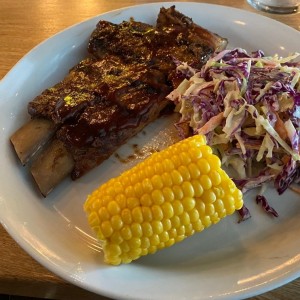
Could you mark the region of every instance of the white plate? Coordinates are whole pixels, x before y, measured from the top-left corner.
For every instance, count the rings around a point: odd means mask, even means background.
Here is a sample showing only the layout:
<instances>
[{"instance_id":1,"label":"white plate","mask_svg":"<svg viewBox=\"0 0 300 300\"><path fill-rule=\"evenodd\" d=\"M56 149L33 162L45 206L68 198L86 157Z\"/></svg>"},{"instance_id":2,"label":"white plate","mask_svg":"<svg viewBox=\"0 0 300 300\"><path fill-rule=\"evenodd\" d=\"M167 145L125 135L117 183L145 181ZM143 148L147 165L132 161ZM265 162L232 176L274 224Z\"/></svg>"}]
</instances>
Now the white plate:
<instances>
[{"instance_id":1,"label":"white plate","mask_svg":"<svg viewBox=\"0 0 300 300\"><path fill-rule=\"evenodd\" d=\"M134 16L136 20L154 23L159 9L163 5L168 8L172 3L156 3L117 10L94 18L67 29L39 45L24 57L7 75L0 83L0 126L1 130L0 143L0 212L1 222L14 239L32 256L43 265L66 280L94 292L114 298L124 299L240 299L261 293L286 283L300 275L300 197L289 191L279 198L274 190L269 191L269 200L281 216L276 219L266 216L248 195L246 202L252 213L252 219L238 225L236 215L227 218L217 225L175 246L127 265L112 267L104 264L102 254L88 227L82 206L88 193L106 179L117 174L129 165L120 164L114 157L75 183L67 180L46 199L42 199L38 194L26 170L20 166L9 143L9 136L22 124L29 119L26 109L27 102L47 87L62 79L69 69L85 55L88 38L98 20L105 19L114 22L120 22ZM177 9L181 11L203 26L229 39L229 47L239 46L251 50L262 49L268 54L278 53L282 55L299 50L300 32L272 20L252 13L227 7L195 3L176 3ZM164 135L156 136L166 124L167 120L163 119L151 125L146 136L140 135L129 143L145 144L146 139L152 143L159 143ZM130 145L123 147L122 151L130 151Z\"/></svg>"}]
</instances>

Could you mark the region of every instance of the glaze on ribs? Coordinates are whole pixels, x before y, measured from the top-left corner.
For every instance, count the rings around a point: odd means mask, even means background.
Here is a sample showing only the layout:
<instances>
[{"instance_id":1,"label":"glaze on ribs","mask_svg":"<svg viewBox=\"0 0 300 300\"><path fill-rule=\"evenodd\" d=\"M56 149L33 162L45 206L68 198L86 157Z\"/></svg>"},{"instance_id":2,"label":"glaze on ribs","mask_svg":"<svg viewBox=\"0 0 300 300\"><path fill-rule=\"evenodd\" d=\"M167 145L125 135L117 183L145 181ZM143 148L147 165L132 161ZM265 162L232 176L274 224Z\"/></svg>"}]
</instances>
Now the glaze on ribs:
<instances>
[{"instance_id":1,"label":"glaze on ribs","mask_svg":"<svg viewBox=\"0 0 300 300\"><path fill-rule=\"evenodd\" d=\"M53 133L54 139L52 146L56 148L46 155L42 153L33 163L31 172L44 196L70 172L72 179L77 179L106 159L130 138L139 132L148 124L157 118L168 103L165 97L181 80L175 73L176 66L175 60L184 61L196 68L200 68L214 52L224 49L227 44L226 40L194 24L191 19L176 11L174 6L167 9L163 8L159 12L156 27L132 20L116 24L105 21L100 21L90 38L88 49L90 56L82 61L72 69L63 81L48 89L28 104L28 111L34 120L47 120ZM54 171L55 180L43 183L41 177L47 177L58 164L59 169ZM17 140L13 135L11 140L18 154ZM66 164L57 162L63 157L67 157ZM31 155L19 159L25 163ZM46 141L42 140L39 144L44 145Z\"/></svg>"}]
</instances>

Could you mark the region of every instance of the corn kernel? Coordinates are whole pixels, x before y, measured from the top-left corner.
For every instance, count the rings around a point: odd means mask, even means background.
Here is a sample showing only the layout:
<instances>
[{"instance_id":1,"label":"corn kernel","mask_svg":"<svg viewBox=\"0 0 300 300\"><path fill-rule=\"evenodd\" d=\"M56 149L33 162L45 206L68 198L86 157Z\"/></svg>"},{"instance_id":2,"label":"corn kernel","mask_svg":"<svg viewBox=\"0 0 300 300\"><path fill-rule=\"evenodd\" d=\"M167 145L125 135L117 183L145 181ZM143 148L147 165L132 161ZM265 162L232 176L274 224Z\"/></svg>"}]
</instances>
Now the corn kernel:
<instances>
[{"instance_id":1,"label":"corn kernel","mask_svg":"<svg viewBox=\"0 0 300 300\"><path fill-rule=\"evenodd\" d=\"M196 194L194 194L196 198L198 198L202 196L203 192L203 188L200 182L198 181L200 180L192 180L191 182L193 186L194 192Z\"/></svg>"},{"instance_id":2,"label":"corn kernel","mask_svg":"<svg viewBox=\"0 0 300 300\"><path fill-rule=\"evenodd\" d=\"M174 238L170 238L169 240L165 242L165 246L168 247L172 246L172 244L173 246L175 242Z\"/></svg>"},{"instance_id":3,"label":"corn kernel","mask_svg":"<svg viewBox=\"0 0 300 300\"><path fill-rule=\"evenodd\" d=\"M170 173L175 167L172 161L173 160L171 160L167 158L167 159L164 160L162 164L162 166L165 172L166 172Z\"/></svg>"},{"instance_id":4,"label":"corn kernel","mask_svg":"<svg viewBox=\"0 0 300 300\"><path fill-rule=\"evenodd\" d=\"M175 229L179 227L180 225L180 220L179 216L175 215L170 219L172 226L172 228L176 228Z\"/></svg>"},{"instance_id":5,"label":"corn kernel","mask_svg":"<svg viewBox=\"0 0 300 300\"><path fill-rule=\"evenodd\" d=\"M180 159L178 155L173 155L172 154L171 159L173 163L175 168L178 168L181 164L181 163Z\"/></svg>"},{"instance_id":6,"label":"corn kernel","mask_svg":"<svg viewBox=\"0 0 300 300\"><path fill-rule=\"evenodd\" d=\"M230 195L226 195L225 197L226 201L224 205L225 205L225 209L228 211L231 211L234 206L235 201L234 197Z\"/></svg>"},{"instance_id":7,"label":"corn kernel","mask_svg":"<svg viewBox=\"0 0 300 300\"><path fill-rule=\"evenodd\" d=\"M208 157L212 155L212 151L211 147L210 147L207 145L203 145L201 148L203 157Z\"/></svg>"},{"instance_id":8,"label":"corn kernel","mask_svg":"<svg viewBox=\"0 0 300 300\"><path fill-rule=\"evenodd\" d=\"M141 228L142 226L143 236L148 237L152 236L153 234L153 230L152 225L148 222L144 222L143 224L142 222Z\"/></svg>"},{"instance_id":9,"label":"corn kernel","mask_svg":"<svg viewBox=\"0 0 300 300\"><path fill-rule=\"evenodd\" d=\"M120 181L116 181L113 186L113 188L116 196L117 195L118 195L122 193L124 189L124 187Z\"/></svg>"},{"instance_id":10,"label":"corn kernel","mask_svg":"<svg viewBox=\"0 0 300 300\"><path fill-rule=\"evenodd\" d=\"M142 184L139 182L137 182L134 186L134 191L137 198L140 198L143 194L144 192Z\"/></svg>"},{"instance_id":11,"label":"corn kernel","mask_svg":"<svg viewBox=\"0 0 300 300\"><path fill-rule=\"evenodd\" d=\"M233 205L229 206L227 206L226 209L227 214L232 214L235 210L235 206Z\"/></svg>"},{"instance_id":12,"label":"corn kernel","mask_svg":"<svg viewBox=\"0 0 300 300\"><path fill-rule=\"evenodd\" d=\"M100 219L102 222L110 219L110 215L108 211L105 206L104 206L100 208L98 212L98 215L94 214L93 215L97 216L98 221Z\"/></svg>"},{"instance_id":13,"label":"corn kernel","mask_svg":"<svg viewBox=\"0 0 300 300\"><path fill-rule=\"evenodd\" d=\"M135 186L134 185L138 182L139 182L138 177L136 173L135 173L131 175L130 178L131 185Z\"/></svg>"},{"instance_id":14,"label":"corn kernel","mask_svg":"<svg viewBox=\"0 0 300 300\"><path fill-rule=\"evenodd\" d=\"M113 256L117 256L121 254L121 247L120 249L119 245L113 244L111 244L106 247L106 251Z\"/></svg>"},{"instance_id":15,"label":"corn kernel","mask_svg":"<svg viewBox=\"0 0 300 300\"><path fill-rule=\"evenodd\" d=\"M200 219L194 222L193 223L193 227L196 232L202 232L200 231L204 230L204 226L201 221Z\"/></svg>"},{"instance_id":16,"label":"corn kernel","mask_svg":"<svg viewBox=\"0 0 300 300\"><path fill-rule=\"evenodd\" d=\"M140 205L140 202L138 198L134 197L129 197L127 200L127 207L131 210Z\"/></svg>"},{"instance_id":17,"label":"corn kernel","mask_svg":"<svg viewBox=\"0 0 300 300\"><path fill-rule=\"evenodd\" d=\"M165 218L161 221L163 226L164 231L168 231L171 230L172 226L172 224L170 218Z\"/></svg>"},{"instance_id":18,"label":"corn kernel","mask_svg":"<svg viewBox=\"0 0 300 300\"><path fill-rule=\"evenodd\" d=\"M213 224L215 224L219 222L220 220L219 216L217 212L215 212L215 213L211 215L211 220Z\"/></svg>"},{"instance_id":19,"label":"corn kernel","mask_svg":"<svg viewBox=\"0 0 300 300\"><path fill-rule=\"evenodd\" d=\"M195 232L199 232L242 207L242 194L225 172L220 167L220 161L217 156L213 155L211 148L205 145L205 137L197 135L180 142L158 153L154 154L140 164L130 170L126 171L120 176L107 182L89 196L85 204L84 208L88 215L88 222L96 234L97 238L103 241L103 249L105 261L111 264L129 263L141 256L154 253L159 249L170 246L183 240Z\"/></svg>"},{"instance_id":20,"label":"corn kernel","mask_svg":"<svg viewBox=\"0 0 300 300\"><path fill-rule=\"evenodd\" d=\"M164 187L162 191L164 198L166 202L172 202L174 199L175 198L173 190L169 187Z\"/></svg>"},{"instance_id":21,"label":"corn kernel","mask_svg":"<svg viewBox=\"0 0 300 300\"><path fill-rule=\"evenodd\" d=\"M148 239L150 240L150 244L154 246L157 246L160 242L159 236L158 234L154 234ZM156 252L156 249L155 250Z\"/></svg>"},{"instance_id":22,"label":"corn kernel","mask_svg":"<svg viewBox=\"0 0 300 300\"><path fill-rule=\"evenodd\" d=\"M170 239L173 239L177 237L177 229L172 227L169 231L169 235Z\"/></svg>"},{"instance_id":23,"label":"corn kernel","mask_svg":"<svg viewBox=\"0 0 300 300\"><path fill-rule=\"evenodd\" d=\"M126 198L124 194L120 193L115 197L117 198L115 198L121 210L125 208L126 206Z\"/></svg>"},{"instance_id":24,"label":"corn kernel","mask_svg":"<svg viewBox=\"0 0 300 300\"><path fill-rule=\"evenodd\" d=\"M173 183L172 180L172 178L170 174L165 172L165 174L164 172L161 176L163 184L166 187L171 187Z\"/></svg>"},{"instance_id":25,"label":"corn kernel","mask_svg":"<svg viewBox=\"0 0 300 300\"><path fill-rule=\"evenodd\" d=\"M152 215L152 211L150 207L144 206L140 209L142 210L143 220L147 222L148 222L152 221L153 217Z\"/></svg>"},{"instance_id":26,"label":"corn kernel","mask_svg":"<svg viewBox=\"0 0 300 300\"><path fill-rule=\"evenodd\" d=\"M149 248L148 252L149 254L153 254L157 251L157 247L153 245L152 244ZM150 241L150 245L151 243L153 241Z\"/></svg>"},{"instance_id":27,"label":"corn kernel","mask_svg":"<svg viewBox=\"0 0 300 300\"><path fill-rule=\"evenodd\" d=\"M214 204L216 211L217 211L219 212L224 210L224 204L222 200L218 199L217 198Z\"/></svg>"},{"instance_id":28,"label":"corn kernel","mask_svg":"<svg viewBox=\"0 0 300 300\"><path fill-rule=\"evenodd\" d=\"M224 196L224 192L222 188L220 187L213 186L211 190L214 192L217 198L222 199Z\"/></svg>"},{"instance_id":29,"label":"corn kernel","mask_svg":"<svg viewBox=\"0 0 300 300\"><path fill-rule=\"evenodd\" d=\"M174 209L171 203L170 202L166 202L162 204L163 219L164 218L166 220L171 218L172 216L173 218L174 213Z\"/></svg>"},{"instance_id":30,"label":"corn kernel","mask_svg":"<svg viewBox=\"0 0 300 300\"><path fill-rule=\"evenodd\" d=\"M209 175L210 178L212 182L213 187L214 186L218 186L221 182L221 177L219 173L218 174L217 170L212 170Z\"/></svg>"},{"instance_id":31,"label":"corn kernel","mask_svg":"<svg viewBox=\"0 0 300 300\"><path fill-rule=\"evenodd\" d=\"M127 198L130 197L134 197L135 195L134 189L132 185L130 185L126 187L125 191L125 195Z\"/></svg>"},{"instance_id":32,"label":"corn kernel","mask_svg":"<svg viewBox=\"0 0 300 300\"><path fill-rule=\"evenodd\" d=\"M151 181L149 178L145 178L142 182L142 186L145 193L151 193L153 190L154 189Z\"/></svg>"},{"instance_id":33,"label":"corn kernel","mask_svg":"<svg viewBox=\"0 0 300 300\"><path fill-rule=\"evenodd\" d=\"M198 135L193 138L194 139L189 140L190 146L190 147L194 148L194 146L201 147L199 146L206 145L206 139L205 135Z\"/></svg>"},{"instance_id":34,"label":"corn kernel","mask_svg":"<svg viewBox=\"0 0 300 300\"><path fill-rule=\"evenodd\" d=\"M191 209L188 213L189 213L190 221L193 223L198 221L200 217L199 214L198 210L195 208Z\"/></svg>"},{"instance_id":35,"label":"corn kernel","mask_svg":"<svg viewBox=\"0 0 300 300\"><path fill-rule=\"evenodd\" d=\"M106 190L107 195L111 197L112 198L114 198L116 194L114 189L111 185L109 188L108 186L107 192Z\"/></svg>"},{"instance_id":36,"label":"corn kernel","mask_svg":"<svg viewBox=\"0 0 300 300\"><path fill-rule=\"evenodd\" d=\"M177 235L176 239L175 237L175 241L176 243L180 242L185 239L185 235L184 234L182 235Z\"/></svg>"},{"instance_id":37,"label":"corn kernel","mask_svg":"<svg viewBox=\"0 0 300 300\"><path fill-rule=\"evenodd\" d=\"M111 236L110 238L112 242L112 243L117 244L121 244L123 241L123 239L119 231L115 231Z\"/></svg>"},{"instance_id":38,"label":"corn kernel","mask_svg":"<svg viewBox=\"0 0 300 300\"><path fill-rule=\"evenodd\" d=\"M131 185L130 180L130 176L124 176L121 178L120 179L121 184L125 187L129 187ZM123 173L126 174L126 172ZM128 172L127 174L129 174Z\"/></svg>"},{"instance_id":39,"label":"corn kernel","mask_svg":"<svg viewBox=\"0 0 300 300\"><path fill-rule=\"evenodd\" d=\"M212 183L208 175L204 174L205 175L201 175L200 180L200 182L204 190L207 190L212 188Z\"/></svg>"},{"instance_id":40,"label":"corn kernel","mask_svg":"<svg viewBox=\"0 0 300 300\"><path fill-rule=\"evenodd\" d=\"M152 202L152 198L149 194L145 194L141 196L140 201L142 206L146 206L148 207L152 205L153 201Z\"/></svg>"},{"instance_id":41,"label":"corn kernel","mask_svg":"<svg viewBox=\"0 0 300 300\"><path fill-rule=\"evenodd\" d=\"M99 200L101 199L97 199L97 200L91 203L91 209L94 210L99 210L102 206L102 201Z\"/></svg>"},{"instance_id":42,"label":"corn kernel","mask_svg":"<svg viewBox=\"0 0 300 300\"><path fill-rule=\"evenodd\" d=\"M205 228L209 227L212 223L210 218L211 217L207 215L203 217L201 221L202 221L202 223L205 227Z\"/></svg>"},{"instance_id":43,"label":"corn kernel","mask_svg":"<svg viewBox=\"0 0 300 300\"><path fill-rule=\"evenodd\" d=\"M191 158L190 157L187 153L186 151L188 151L188 149L186 146L184 151L184 149L180 150L183 151L179 154L180 160L182 165L187 165L191 162Z\"/></svg>"},{"instance_id":44,"label":"corn kernel","mask_svg":"<svg viewBox=\"0 0 300 300\"><path fill-rule=\"evenodd\" d=\"M143 217L142 210L140 206L135 207L132 211L132 218L134 222L141 223L143 222Z\"/></svg>"},{"instance_id":45,"label":"corn kernel","mask_svg":"<svg viewBox=\"0 0 300 300\"><path fill-rule=\"evenodd\" d=\"M89 216L88 219L89 224L93 227L95 226L99 226L97 225L101 222L100 221L99 217L97 213L92 211ZM105 220L107 220L106 218Z\"/></svg>"},{"instance_id":46,"label":"corn kernel","mask_svg":"<svg viewBox=\"0 0 300 300\"><path fill-rule=\"evenodd\" d=\"M157 220L153 220L155 221L152 221L153 232L156 234L159 234L163 232L163 226L161 222Z\"/></svg>"},{"instance_id":47,"label":"corn kernel","mask_svg":"<svg viewBox=\"0 0 300 300\"><path fill-rule=\"evenodd\" d=\"M188 181L184 181L182 184L182 190L185 198L186 197L190 197L190 198L194 197L194 189L192 183Z\"/></svg>"},{"instance_id":48,"label":"corn kernel","mask_svg":"<svg viewBox=\"0 0 300 300\"><path fill-rule=\"evenodd\" d=\"M129 241L132 237L132 233L130 227L128 225L124 225L126 226L122 227L121 231L121 235L123 239Z\"/></svg>"},{"instance_id":49,"label":"corn kernel","mask_svg":"<svg viewBox=\"0 0 300 300\"><path fill-rule=\"evenodd\" d=\"M184 225L180 225L177 229L177 237L180 236L186 237L185 236L185 226Z\"/></svg>"},{"instance_id":50,"label":"corn kernel","mask_svg":"<svg viewBox=\"0 0 300 300\"><path fill-rule=\"evenodd\" d=\"M114 200L115 199L110 196L106 195L104 195L101 200L102 204L102 205L107 206L110 201Z\"/></svg>"},{"instance_id":51,"label":"corn kernel","mask_svg":"<svg viewBox=\"0 0 300 300\"><path fill-rule=\"evenodd\" d=\"M185 235L188 236L192 235L195 231L193 228L193 225L190 223L186 224L185 225Z\"/></svg>"},{"instance_id":52,"label":"corn kernel","mask_svg":"<svg viewBox=\"0 0 300 300\"><path fill-rule=\"evenodd\" d=\"M131 228L132 236L135 237L139 238L142 237L142 227L140 223L133 223L132 225L131 223Z\"/></svg>"},{"instance_id":53,"label":"corn kernel","mask_svg":"<svg viewBox=\"0 0 300 300\"><path fill-rule=\"evenodd\" d=\"M176 185L173 186L174 199L179 200L181 200L184 196L183 192L180 186Z\"/></svg>"},{"instance_id":54,"label":"corn kernel","mask_svg":"<svg viewBox=\"0 0 300 300\"><path fill-rule=\"evenodd\" d=\"M91 227L96 233L96 235L98 239L102 241L106 239L106 238L103 234L100 226L93 226Z\"/></svg>"},{"instance_id":55,"label":"corn kernel","mask_svg":"<svg viewBox=\"0 0 300 300\"><path fill-rule=\"evenodd\" d=\"M110 222L108 221L104 221L103 223L102 221L101 228L102 233L106 238L108 237L113 233L113 229Z\"/></svg>"},{"instance_id":56,"label":"corn kernel","mask_svg":"<svg viewBox=\"0 0 300 300\"><path fill-rule=\"evenodd\" d=\"M107 208L107 209L111 216L112 215L116 215L120 214L120 210L121 211L119 206L117 202L116 201L112 201L108 203Z\"/></svg>"},{"instance_id":57,"label":"corn kernel","mask_svg":"<svg viewBox=\"0 0 300 300\"><path fill-rule=\"evenodd\" d=\"M120 215L114 215L111 219L111 225L113 230L116 231L120 230L122 228L123 224L123 223L122 219Z\"/></svg>"},{"instance_id":58,"label":"corn kernel","mask_svg":"<svg viewBox=\"0 0 300 300\"><path fill-rule=\"evenodd\" d=\"M136 237L132 237L128 242L129 247L132 249L137 250L141 245L141 239Z\"/></svg>"},{"instance_id":59,"label":"corn kernel","mask_svg":"<svg viewBox=\"0 0 300 300\"><path fill-rule=\"evenodd\" d=\"M195 199L192 197L184 197L182 200L183 210L187 212L191 211L194 207L195 207L196 203Z\"/></svg>"},{"instance_id":60,"label":"corn kernel","mask_svg":"<svg viewBox=\"0 0 300 300\"><path fill-rule=\"evenodd\" d=\"M151 179L151 181L153 185L154 189L162 189L163 187L163 182L161 176L157 175L154 175Z\"/></svg>"},{"instance_id":61,"label":"corn kernel","mask_svg":"<svg viewBox=\"0 0 300 300\"><path fill-rule=\"evenodd\" d=\"M206 158L209 164L215 168L213 169L217 169L221 168L221 162L219 158L220 157L215 156L217 155L211 154L213 155L210 155Z\"/></svg>"},{"instance_id":62,"label":"corn kernel","mask_svg":"<svg viewBox=\"0 0 300 300\"><path fill-rule=\"evenodd\" d=\"M215 208L213 204L209 203L207 203L206 206L205 211L206 215L209 215L210 216L214 214L215 212Z\"/></svg>"},{"instance_id":63,"label":"corn kernel","mask_svg":"<svg viewBox=\"0 0 300 300\"><path fill-rule=\"evenodd\" d=\"M169 236L168 232L164 231L160 234L159 235L160 241L164 243L168 241L169 240Z\"/></svg>"},{"instance_id":64,"label":"corn kernel","mask_svg":"<svg viewBox=\"0 0 300 300\"><path fill-rule=\"evenodd\" d=\"M148 237L142 237L141 240L141 248L143 249L147 249L149 248L151 244L150 241Z\"/></svg>"},{"instance_id":65,"label":"corn kernel","mask_svg":"<svg viewBox=\"0 0 300 300\"><path fill-rule=\"evenodd\" d=\"M189 170L186 166L181 165L178 169L179 173L181 174L183 182L184 181L188 181L192 178L191 177Z\"/></svg>"},{"instance_id":66,"label":"corn kernel","mask_svg":"<svg viewBox=\"0 0 300 300\"><path fill-rule=\"evenodd\" d=\"M155 174L161 174L162 173L164 169L161 163L155 163L154 166L154 170ZM158 175L154 175L156 176ZM159 188L158 186L157 188Z\"/></svg>"},{"instance_id":67,"label":"corn kernel","mask_svg":"<svg viewBox=\"0 0 300 300\"><path fill-rule=\"evenodd\" d=\"M209 173L211 168L207 160L208 159L202 158L197 161L197 165L199 168L200 173L203 174L207 174Z\"/></svg>"},{"instance_id":68,"label":"corn kernel","mask_svg":"<svg viewBox=\"0 0 300 300\"><path fill-rule=\"evenodd\" d=\"M198 179L200 175L200 170L196 163L190 163L188 166L189 171L192 179Z\"/></svg>"},{"instance_id":69,"label":"corn kernel","mask_svg":"<svg viewBox=\"0 0 300 300\"><path fill-rule=\"evenodd\" d=\"M226 210L227 209L221 209L223 210L218 210L218 215L220 218L220 219L225 217L227 215Z\"/></svg>"},{"instance_id":70,"label":"corn kernel","mask_svg":"<svg viewBox=\"0 0 300 300\"><path fill-rule=\"evenodd\" d=\"M159 221L163 219L164 216L163 213L162 209L160 205L153 205L152 207L152 211L153 219L155 220L159 220Z\"/></svg>"},{"instance_id":71,"label":"corn kernel","mask_svg":"<svg viewBox=\"0 0 300 300\"><path fill-rule=\"evenodd\" d=\"M215 194L211 189L208 189L204 190L202 197L203 201L203 202L208 203L214 203L216 200L217 199Z\"/></svg>"},{"instance_id":72,"label":"corn kernel","mask_svg":"<svg viewBox=\"0 0 300 300\"><path fill-rule=\"evenodd\" d=\"M163 194L161 190L155 189L157 190L155 190L151 193L152 199L154 204L160 205L164 203L164 198Z\"/></svg>"},{"instance_id":73,"label":"corn kernel","mask_svg":"<svg viewBox=\"0 0 300 300\"><path fill-rule=\"evenodd\" d=\"M182 214L184 210L183 203L181 201L177 200L176 199L173 203L173 208L175 216L176 215L180 215Z\"/></svg>"},{"instance_id":74,"label":"corn kernel","mask_svg":"<svg viewBox=\"0 0 300 300\"><path fill-rule=\"evenodd\" d=\"M183 181L183 179L180 172L177 170L173 170L171 173L171 175L172 181L174 185L180 185Z\"/></svg>"},{"instance_id":75,"label":"corn kernel","mask_svg":"<svg viewBox=\"0 0 300 300\"><path fill-rule=\"evenodd\" d=\"M199 214L201 217L205 215L205 203L202 201L197 201L196 204L196 209L198 210Z\"/></svg>"},{"instance_id":76,"label":"corn kernel","mask_svg":"<svg viewBox=\"0 0 300 300\"><path fill-rule=\"evenodd\" d=\"M123 240L123 242L121 242L120 247L121 248L123 253L128 253L130 250L130 248L127 241Z\"/></svg>"},{"instance_id":77,"label":"corn kernel","mask_svg":"<svg viewBox=\"0 0 300 300\"><path fill-rule=\"evenodd\" d=\"M196 162L197 161L201 158L202 158L202 152L200 148L197 148L191 147L188 151L192 159L192 160Z\"/></svg>"},{"instance_id":78,"label":"corn kernel","mask_svg":"<svg viewBox=\"0 0 300 300\"><path fill-rule=\"evenodd\" d=\"M132 222L132 217L131 210L127 208L126 208L124 209L123 209L121 213L121 217L125 225L126 224L131 224Z\"/></svg>"},{"instance_id":79,"label":"corn kernel","mask_svg":"<svg viewBox=\"0 0 300 300\"><path fill-rule=\"evenodd\" d=\"M180 216L181 224L184 224L182 225L187 226L189 223L190 225L190 219L189 215L185 210Z\"/></svg>"},{"instance_id":80,"label":"corn kernel","mask_svg":"<svg viewBox=\"0 0 300 300\"><path fill-rule=\"evenodd\" d=\"M145 173L148 178L151 178L155 173L152 167L150 166L146 166L145 169Z\"/></svg>"}]
</instances>

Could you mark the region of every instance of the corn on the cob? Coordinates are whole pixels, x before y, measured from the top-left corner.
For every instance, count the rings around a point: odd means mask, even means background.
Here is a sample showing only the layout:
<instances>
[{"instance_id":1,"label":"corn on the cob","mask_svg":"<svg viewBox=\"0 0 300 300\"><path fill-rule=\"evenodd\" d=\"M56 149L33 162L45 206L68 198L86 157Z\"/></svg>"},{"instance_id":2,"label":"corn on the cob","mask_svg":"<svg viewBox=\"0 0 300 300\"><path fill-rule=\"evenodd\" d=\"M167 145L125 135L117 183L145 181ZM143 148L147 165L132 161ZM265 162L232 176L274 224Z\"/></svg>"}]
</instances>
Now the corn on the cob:
<instances>
[{"instance_id":1,"label":"corn on the cob","mask_svg":"<svg viewBox=\"0 0 300 300\"><path fill-rule=\"evenodd\" d=\"M136 166L104 184L94 191L87 199L84 208L88 215L88 221L98 238L103 244L104 257L106 262L115 265L122 263L128 263L144 255L154 253L158 250L172 245L177 242L181 241L195 232L199 232L242 207L242 193L222 169L219 158L213 154L211 148L206 145L205 137L201 135L196 135L171 146L163 151L154 154Z\"/></svg>"}]
</instances>

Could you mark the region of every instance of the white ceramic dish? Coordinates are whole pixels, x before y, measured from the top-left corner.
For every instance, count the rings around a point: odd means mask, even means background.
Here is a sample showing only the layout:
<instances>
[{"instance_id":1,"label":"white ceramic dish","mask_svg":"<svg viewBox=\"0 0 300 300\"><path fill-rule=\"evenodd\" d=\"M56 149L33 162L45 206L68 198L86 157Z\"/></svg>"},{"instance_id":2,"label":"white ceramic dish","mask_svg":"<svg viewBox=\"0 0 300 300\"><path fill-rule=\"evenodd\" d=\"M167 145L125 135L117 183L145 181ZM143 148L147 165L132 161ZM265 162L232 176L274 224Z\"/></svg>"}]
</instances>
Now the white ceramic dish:
<instances>
[{"instance_id":1,"label":"white ceramic dish","mask_svg":"<svg viewBox=\"0 0 300 300\"><path fill-rule=\"evenodd\" d=\"M0 218L3 225L11 235L29 254L46 267L63 278L77 285L94 292L118 299L241 299L264 292L286 283L300 275L300 205L299 196L289 191L279 198L274 190L269 190L269 200L281 216L276 219L266 216L248 195L246 202L252 213L252 219L238 225L236 215L227 218L219 224L175 246L127 265L112 267L104 264L102 254L87 225L82 206L88 193L106 179L117 174L129 165L120 164L114 157L75 183L67 180L46 199L42 199L37 192L27 172L19 164L8 141L10 134L29 118L26 111L26 103L45 88L60 80L67 73L68 69L85 55L88 38L98 20L104 19L119 23L133 16L138 20L154 24L159 8L163 5L167 7L173 3L155 3L127 8L107 13L67 29L39 45L24 57L5 77L0 84L0 126L1 130L0 143ZM299 50L299 32L282 24L256 14L227 7L195 3L178 3L176 7L201 25L229 39L229 47L239 46L249 50L263 49L267 54L278 53L282 55ZM151 125L146 134L137 136L130 144L148 145L160 143L162 136L159 132L166 126L167 120L163 119ZM122 148L119 153L130 152L130 145Z\"/></svg>"}]
</instances>

